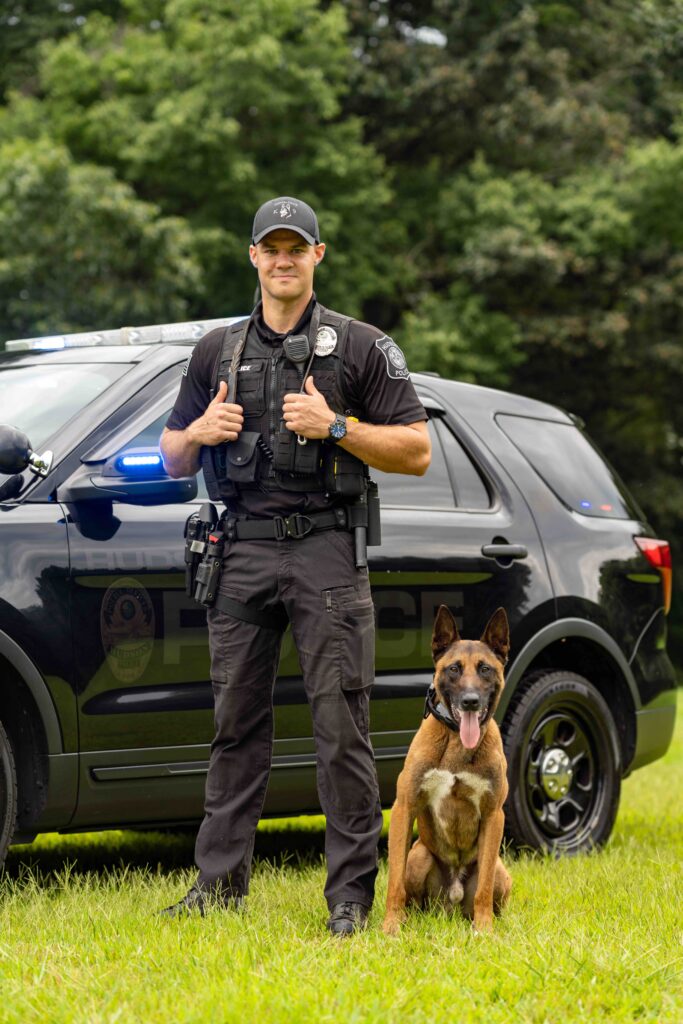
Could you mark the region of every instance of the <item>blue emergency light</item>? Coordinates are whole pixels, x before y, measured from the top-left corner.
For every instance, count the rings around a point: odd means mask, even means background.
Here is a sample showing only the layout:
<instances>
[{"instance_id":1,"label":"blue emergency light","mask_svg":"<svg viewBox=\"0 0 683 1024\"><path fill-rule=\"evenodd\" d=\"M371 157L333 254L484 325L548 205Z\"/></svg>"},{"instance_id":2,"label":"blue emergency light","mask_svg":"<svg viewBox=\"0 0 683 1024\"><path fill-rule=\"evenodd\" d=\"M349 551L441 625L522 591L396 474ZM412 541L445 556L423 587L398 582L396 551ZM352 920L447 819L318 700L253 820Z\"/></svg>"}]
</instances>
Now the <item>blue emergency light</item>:
<instances>
[{"instance_id":1,"label":"blue emergency light","mask_svg":"<svg viewBox=\"0 0 683 1024\"><path fill-rule=\"evenodd\" d=\"M164 473L163 460L158 449L139 450L131 449L120 454L115 463L115 469L120 473L130 477L138 476L145 477L160 475Z\"/></svg>"}]
</instances>

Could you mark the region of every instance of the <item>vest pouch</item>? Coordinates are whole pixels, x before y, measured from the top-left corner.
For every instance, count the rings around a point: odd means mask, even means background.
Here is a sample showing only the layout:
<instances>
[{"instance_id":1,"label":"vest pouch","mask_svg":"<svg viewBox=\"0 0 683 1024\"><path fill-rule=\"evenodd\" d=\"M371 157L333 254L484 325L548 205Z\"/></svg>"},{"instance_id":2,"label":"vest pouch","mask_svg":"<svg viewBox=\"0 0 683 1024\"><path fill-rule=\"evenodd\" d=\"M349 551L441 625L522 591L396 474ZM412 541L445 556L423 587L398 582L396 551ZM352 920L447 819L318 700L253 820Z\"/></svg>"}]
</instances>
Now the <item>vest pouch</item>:
<instances>
[{"instance_id":1,"label":"vest pouch","mask_svg":"<svg viewBox=\"0 0 683 1024\"><path fill-rule=\"evenodd\" d=\"M339 446L326 444L323 470L325 490L333 495L348 498L353 498L365 493L366 487L366 472L364 463L359 459Z\"/></svg>"},{"instance_id":2,"label":"vest pouch","mask_svg":"<svg viewBox=\"0 0 683 1024\"><path fill-rule=\"evenodd\" d=\"M320 466L322 443L321 439L308 439L305 445L299 444L295 433L284 428L276 435L274 452L273 467L279 473L291 474L295 476L313 476L317 474Z\"/></svg>"},{"instance_id":3,"label":"vest pouch","mask_svg":"<svg viewBox=\"0 0 683 1024\"><path fill-rule=\"evenodd\" d=\"M267 361L263 359L245 359L239 368L237 375L237 393L236 402L242 406L245 417L261 416L265 411L267 405L266 398L266 381L268 365Z\"/></svg>"},{"instance_id":4,"label":"vest pouch","mask_svg":"<svg viewBox=\"0 0 683 1024\"><path fill-rule=\"evenodd\" d=\"M315 475L318 471L320 465L322 442L320 439L307 439L306 445L299 444L295 435L294 452L294 471L295 475Z\"/></svg>"},{"instance_id":5,"label":"vest pouch","mask_svg":"<svg viewBox=\"0 0 683 1024\"><path fill-rule=\"evenodd\" d=\"M255 482L258 477L261 458L261 451L257 444L262 434L254 431L242 431L234 442L230 442L225 446L226 460L226 474L231 481L242 484Z\"/></svg>"}]
</instances>

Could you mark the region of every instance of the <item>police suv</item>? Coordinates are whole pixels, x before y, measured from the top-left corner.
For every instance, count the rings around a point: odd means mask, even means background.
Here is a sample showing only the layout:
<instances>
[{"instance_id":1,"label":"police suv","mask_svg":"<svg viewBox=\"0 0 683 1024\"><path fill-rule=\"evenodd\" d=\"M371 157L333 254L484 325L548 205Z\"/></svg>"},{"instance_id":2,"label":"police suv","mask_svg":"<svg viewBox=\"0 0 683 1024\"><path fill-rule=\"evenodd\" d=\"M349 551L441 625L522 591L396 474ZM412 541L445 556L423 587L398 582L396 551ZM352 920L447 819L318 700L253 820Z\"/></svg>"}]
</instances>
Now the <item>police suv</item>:
<instances>
[{"instance_id":1,"label":"police suv","mask_svg":"<svg viewBox=\"0 0 683 1024\"><path fill-rule=\"evenodd\" d=\"M206 498L202 479L170 479L164 472L157 443L177 393L190 348L206 331L232 320L210 321L12 341L0 359L0 558L0 865L10 844L29 841L40 832L198 824L213 727L205 611L185 594L184 523ZM417 373L412 378L428 414L434 456L427 474L419 478L373 472L381 498L382 544L368 550L377 624L376 680L372 693L371 728L383 804L390 806L403 759L422 716L431 674L430 638L435 612L442 603L452 608L464 637L478 637L493 610L503 605L511 622L512 646L505 690L497 712L509 764L508 835L520 845L572 852L606 841L617 813L622 776L664 754L671 740L675 713L675 676L664 646L672 580L669 545L656 537L626 490L573 417L545 402ZM314 743L295 647L286 633L275 693L275 749L265 814L284 815L318 811Z\"/></svg>"}]
</instances>

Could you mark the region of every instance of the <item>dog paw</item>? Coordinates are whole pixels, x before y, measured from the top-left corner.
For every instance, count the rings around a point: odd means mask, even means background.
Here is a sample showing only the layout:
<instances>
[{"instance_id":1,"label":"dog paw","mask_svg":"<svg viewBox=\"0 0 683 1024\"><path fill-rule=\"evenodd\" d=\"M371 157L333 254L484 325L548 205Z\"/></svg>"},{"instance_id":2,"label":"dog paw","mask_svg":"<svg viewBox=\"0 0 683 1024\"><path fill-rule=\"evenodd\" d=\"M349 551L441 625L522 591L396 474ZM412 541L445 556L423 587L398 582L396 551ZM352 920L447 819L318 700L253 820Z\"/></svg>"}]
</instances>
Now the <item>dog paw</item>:
<instances>
[{"instance_id":1,"label":"dog paw","mask_svg":"<svg viewBox=\"0 0 683 1024\"><path fill-rule=\"evenodd\" d=\"M390 917L386 917L382 925L382 929L385 935L392 937L397 937L400 933L401 923L402 923L401 919L395 916Z\"/></svg>"},{"instance_id":2,"label":"dog paw","mask_svg":"<svg viewBox=\"0 0 683 1024\"><path fill-rule=\"evenodd\" d=\"M493 922L492 917L480 915L482 916L476 916L472 925L472 931L475 936L481 936L489 934L493 931Z\"/></svg>"}]
</instances>

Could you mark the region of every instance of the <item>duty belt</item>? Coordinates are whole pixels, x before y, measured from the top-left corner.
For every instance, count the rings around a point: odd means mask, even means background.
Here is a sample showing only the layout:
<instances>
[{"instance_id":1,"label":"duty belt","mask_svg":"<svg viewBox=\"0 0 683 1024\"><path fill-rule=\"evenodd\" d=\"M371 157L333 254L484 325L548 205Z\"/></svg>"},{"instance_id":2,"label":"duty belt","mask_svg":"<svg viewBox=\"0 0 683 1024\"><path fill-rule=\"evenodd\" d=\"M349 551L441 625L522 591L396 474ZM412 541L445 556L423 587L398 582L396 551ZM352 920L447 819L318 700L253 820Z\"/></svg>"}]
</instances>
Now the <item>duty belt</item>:
<instances>
[{"instance_id":1,"label":"duty belt","mask_svg":"<svg viewBox=\"0 0 683 1024\"><path fill-rule=\"evenodd\" d=\"M282 541L289 538L298 540L316 531L332 529L349 529L347 511L343 506L331 510L308 514L296 512L287 517L277 516L271 519L244 519L229 517L222 520L222 528L228 540L271 539Z\"/></svg>"}]
</instances>

